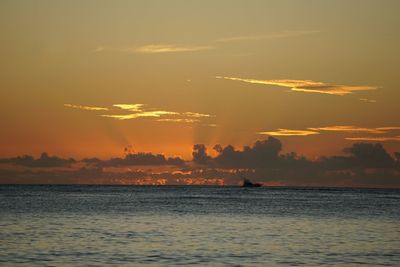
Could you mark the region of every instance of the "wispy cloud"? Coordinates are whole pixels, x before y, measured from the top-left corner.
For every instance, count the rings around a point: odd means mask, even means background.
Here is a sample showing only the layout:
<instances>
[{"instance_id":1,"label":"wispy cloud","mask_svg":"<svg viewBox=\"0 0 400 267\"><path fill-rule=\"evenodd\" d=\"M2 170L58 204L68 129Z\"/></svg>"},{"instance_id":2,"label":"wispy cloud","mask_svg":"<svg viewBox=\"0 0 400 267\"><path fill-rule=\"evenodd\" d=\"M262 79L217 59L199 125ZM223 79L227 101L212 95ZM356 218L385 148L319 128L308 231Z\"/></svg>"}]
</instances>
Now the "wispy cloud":
<instances>
[{"instance_id":1,"label":"wispy cloud","mask_svg":"<svg viewBox=\"0 0 400 267\"><path fill-rule=\"evenodd\" d=\"M382 136L384 137L348 137L344 138L347 140L356 141L400 141L400 136L388 137Z\"/></svg>"},{"instance_id":2,"label":"wispy cloud","mask_svg":"<svg viewBox=\"0 0 400 267\"><path fill-rule=\"evenodd\" d=\"M125 51L130 52L143 53L147 54L166 53L188 52L191 52L207 50L213 49L213 47L211 46L189 46L169 45L165 45L159 44L157 45L153 44L151 45L146 45L138 47L132 49L128 49Z\"/></svg>"},{"instance_id":3,"label":"wispy cloud","mask_svg":"<svg viewBox=\"0 0 400 267\"><path fill-rule=\"evenodd\" d=\"M323 131L342 132L365 132L375 134L382 134L387 132L387 130L393 130L391 129L396 127L392 127L370 128L365 127L347 126L326 126L328 127L308 128L308 129L316 131Z\"/></svg>"},{"instance_id":4,"label":"wispy cloud","mask_svg":"<svg viewBox=\"0 0 400 267\"><path fill-rule=\"evenodd\" d=\"M378 130L389 131L400 130L400 126L390 126L388 127L381 127L375 128Z\"/></svg>"},{"instance_id":5,"label":"wispy cloud","mask_svg":"<svg viewBox=\"0 0 400 267\"><path fill-rule=\"evenodd\" d=\"M313 34L320 33L320 31L316 30L311 30L307 31L286 31L278 33L263 34L257 35L247 35L230 37L217 39L214 41L218 43L225 42L246 41L253 41L271 39L280 39L285 38L296 37Z\"/></svg>"},{"instance_id":6,"label":"wispy cloud","mask_svg":"<svg viewBox=\"0 0 400 267\"><path fill-rule=\"evenodd\" d=\"M147 44L140 46L112 47L99 46L93 49L92 52L98 53L108 51L131 53L148 54L174 53L187 52L194 52L201 51L210 50L218 48L218 44L231 42L246 41L252 41L274 39L279 39L297 37L314 34L322 32L318 30L304 30L302 31L286 31L274 33L253 35L246 35L229 37L225 38L221 38L209 41L204 44L199 45L193 44L184 45L180 44Z\"/></svg>"},{"instance_id":7,"label":"wispy cloud","mask_svg":"<svg viewBox=\"0 0 400 267\"><path fill-rule=\"evenodd\" d=\"M316 93L334 95L343 96L349 94L351 94L356 91L375 90L379 88L375 86L355 86L345 85L331 84L322 82L318 82L310 80L292 80L288 79L276 80L265 80L249 79L233 77L220 76L216 76L217 79L221 79L237 81L254 84L273 85L277 86L290 88L291 91L295 91L311 93Z\"/></svg>"},{"instance_id":8,"label":"wispy cloud","mask_svg":"<svg viewBox=\"0 0 400 267\"><path fill-rule=\"evenodd\" d=\"M203 125L213 125L210 123L205 123L204 120L209 121L209 119L215 117L215 115L189 111L185 112L180 112L168 110L155 109L144 104L132 103L134 104L112 104L110 108L106 107L97 107L76 105L68 104L64 104L65 107L72 108L89 111L109 111L105 114L97 115L101 117L114 119L119 120L128 120L142 118L156 118L155 121L160 122L166 122L189 123L195 123ZM121 112L126 112L125 114L121 114Z\"/></svg>"},{"instance_id":9,"label":"wispy cloud","mask_svg":"<svg viewBox=\"0 0 400 267\"><path fill-rule=\"evenodd\" d=\"M191 123L197 122L201 121L197 119L183 118L165 118L161 119L157 119L157 121L162 122L182 122Z\"/></svg>"},{"instance_id":10,"label":"wispy cloud","mask_svg":"<svg viewBox=\"0 0 400 267\"><path fill-rule=\"evenodd\" d=\"M377 101L373 99L363 98L359 98L359 100L367 103L376 103Z\"/></svg>"},{"instance_id":11,"label":"wispy cloud","mask_svg":"<svg viewBox=\"0 0 400 267\"><path fill-rule=\"evenodd\" d=\"M190 117L198 118L209 117L213 117L213 115L201 113L191 112L184 112L183 115Z\"/></svg>"},{"instance_id":12,"label":"wispy cloud","mask_svg":"<svg viewBox=\"0 0 400 267\"><path fill-rule=\"evenodd\" d=\"M269 131L259 132L258 134L268 135L275 136L304 136L322 134L325 132L333 132L345 134L360 133L371 134L371 136L358 137L350 136L345 137L346 140L361 141L381 141L400 140L400 136L375 136L378 134L389 134L395 131L400 131L400 126L374 127L360 127L349 125L351 126L335 126L317 127L302 129L287 129L279 128L274 131Z\"/></svg>"},{"instance_id":13,"label":"wispy cloud","mask_svg":"<svg viewBox=\"0 0 400 267\"><path fill-rule=\"evenodd\" d=\"M77 109L83 110L94 111L106 111L110 109L105 107L88 106L78 105L68 104L64 104L65 107Z\"/></svg>"},{"instance_id":14,"label":"wispy cloud","mask_svg":"<svg viewBox=\"0 0 400 267\"><path fill-rule=\"evenodd\" d=\"M131 114L113 115L100 115L101 117L105 117L112 118L120 120L134 119L142 117L159 117L167 115L177 115L180 113L170 111L158 110L154 111L144 111Z\"/></svg>"},{"instance_id":15,"label":"wispy cloud","mask_svg":"<svg viewBox=\"0 0 400 267\"><path fill-rule=\"evenodd\" d=\"M93 52L97 53L109 51L114 52L120 52L136 54L152 54L171 53L188 52L192 52L208 50L214 49L214 47L206 45L188 45L166 44L149 44L141 46L123 47L106 47L100 46L94 49L93 48Z\"/></svg>"},{"instance_id":16,"label":"wispy cloud","mask_svg":"<svg viewBox=\"0 0 400 267\"><path fill-rule=\"evenodd\" d=\"M280 128L275 131L272 131L260 132L258 133L264 135L279 136L303 136L314 135L319 134L319 132L307 130L293 130Z\"/></svg>"}]
</instances>

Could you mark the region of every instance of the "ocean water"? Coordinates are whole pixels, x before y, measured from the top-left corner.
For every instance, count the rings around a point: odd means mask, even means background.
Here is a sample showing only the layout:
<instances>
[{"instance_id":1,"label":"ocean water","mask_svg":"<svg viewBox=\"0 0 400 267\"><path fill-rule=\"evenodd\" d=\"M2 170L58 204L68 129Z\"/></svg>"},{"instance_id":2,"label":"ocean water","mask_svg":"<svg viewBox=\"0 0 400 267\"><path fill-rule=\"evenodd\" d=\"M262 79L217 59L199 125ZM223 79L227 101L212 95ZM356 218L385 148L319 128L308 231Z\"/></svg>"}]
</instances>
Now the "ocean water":
<instances>
[{"instance_id":1,"label":"ocean water","mask_svg":"<svg viewBox=\"0 0 400 267\"><path fill-rule=\"evenodd\" d=\"M179 265L222 266L400 266L400 190L348 189L254 188L182 186L0 186L0 266L174 266Z\"/></svg>"}]
</instances>

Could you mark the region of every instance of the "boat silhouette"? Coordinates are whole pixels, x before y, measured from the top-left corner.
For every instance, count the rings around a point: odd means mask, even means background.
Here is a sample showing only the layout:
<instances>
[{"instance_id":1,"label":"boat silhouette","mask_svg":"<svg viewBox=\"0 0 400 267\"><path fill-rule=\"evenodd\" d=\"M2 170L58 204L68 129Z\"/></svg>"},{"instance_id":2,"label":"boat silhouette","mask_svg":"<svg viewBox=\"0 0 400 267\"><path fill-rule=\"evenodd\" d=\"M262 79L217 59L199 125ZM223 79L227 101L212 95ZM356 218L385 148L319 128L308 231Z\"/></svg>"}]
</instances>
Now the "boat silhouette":
<instances>
[{"instance_id":1,"label":"boat silhouette","mask_svg":"<svg viewBox=\"0 0 400 267\"><path fill-rule=\"evenodd\" d=\"M247 179L243 179L242 187L260 187L263 185L260 183L254 183Z\"/></svg>"}]
</instances>

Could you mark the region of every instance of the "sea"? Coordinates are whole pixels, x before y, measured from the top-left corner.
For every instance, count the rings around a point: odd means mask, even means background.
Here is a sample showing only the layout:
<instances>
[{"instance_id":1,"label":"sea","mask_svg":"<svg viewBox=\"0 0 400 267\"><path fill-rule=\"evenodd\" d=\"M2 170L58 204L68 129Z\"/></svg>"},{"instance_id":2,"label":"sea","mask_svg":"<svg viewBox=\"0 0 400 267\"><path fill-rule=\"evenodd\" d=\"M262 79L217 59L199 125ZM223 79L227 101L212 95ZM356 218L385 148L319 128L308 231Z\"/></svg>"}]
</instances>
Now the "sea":
<instances>
[{"instance_id":1,"label":"sea","mask_svg":"<svg viewBox=\"0 0 400 267\"><path fill-rule=\"evenodd\" d=\"M0 190L0 266L199 266L400 266L400 190L378 189L324 188L286 188L274 187L248 188L221 186L149 186L47 185L1 185Z\"/></svg>"}]
</instances>

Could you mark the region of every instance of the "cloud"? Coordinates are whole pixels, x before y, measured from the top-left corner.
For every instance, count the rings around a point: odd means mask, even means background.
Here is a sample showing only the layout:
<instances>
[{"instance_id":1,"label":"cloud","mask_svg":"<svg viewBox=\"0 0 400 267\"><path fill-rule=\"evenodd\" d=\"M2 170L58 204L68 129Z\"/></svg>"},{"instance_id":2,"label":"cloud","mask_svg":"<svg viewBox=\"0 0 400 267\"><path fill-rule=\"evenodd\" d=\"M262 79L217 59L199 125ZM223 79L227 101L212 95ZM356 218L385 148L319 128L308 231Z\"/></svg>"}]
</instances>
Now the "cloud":
<instances>
[{"instance_id":1,"label":"cloud","mask_svg":"<svg viewBox=\"0 0 400 267\"><path fill-rule=\"evenodd\" d=\"M230 168L246 168L265 167L274 162L279 158L279 153L282 149L282 145L280 141L274 137L270 137L266 140L257 141L252 147L245 146L242 151L236 149L231 145L224 147L218 145L214 146L214 149L219 155L213 158L207 154L207 148L202 144L196 144L193 148L193 162L199 164L208 164L211 166Z\"/></svg>"},{"instance_id":2,"label":"cloud","mask_svg":"<svg viewBox=\"0 0 400 267\"><path fill-rule=\"evenodd\" d=\"M155 121L162 122L179 122L192 123L199 122L201 121L197 119L183 118L166 118L162 119L158 119Z\"/></svg>"},{"instance_id":3,"label":"cloud","mask_svg":"<svg viewBox=\"0 0 400 267\"><path fill-rule=\"evenodd\" d=\"M354 161L353 167L374 168L389 168L393 167L394 163L394 159L389 155L382 145L378 143L374 144L366 143L355 143L351 147L344 149L345 152L351 155L351 157Z\"/></svg>"},{"instance_id":4,"label":"cloud","mask_svg":"<svg viewBox=\"0 0 400 267\"><path fill-rule=\"evenodd\" d=\"M106 51L112 51L129 53L150 54L172 53L193 52L211 50L218 47L212 46L219 43L223 43L243 41L253 41L271 39L279 39L296 37L320 33L320 31L316 30L305 30L303 31L284 31L279 33L275 33L255 35L236 36L232 37L222 38L210 41L208 42L211 44L201 45L190 45L168 44L148 44L140 46L126 47L109 47L99 46L94 49L93 48L93 52L98 53Z\"/></svg>"},{"instance_id":5,"label":"cloud","mask_svg":"<svg viewBox=\"0 0 400 267\"><path fill-rule=\"evenodd\" d=\"M386 127L380 127L376 128L377 130L388 131L396 130L400 130L400 126L390 126Z\"/></svg>"},{"instance_id":6,"label":"cloud","mask_svg":"<svg viewBox=\"0 0 400 267\"><path fill-rule=\"evenodd\" d=\"M145 104L113 104L113 107L116 107L121 109L135 112L139 112L143 110L142 109L144 105Z\"/></svg>"},{"instance_id":7,"label":"cloud","mask_svg":"<svg viewBox=\"0 0 400 267\"><path fill-rule=\"evenodd\" d=\"M344 138L347 140L356 141L380 141L378 142L387 141L400 141L400 136L396 136L390 137L383 136L379 137L348 137Z\"/></svg>"},{"instance_id":8,"label":"cloud","mask_svg":"<svg viewBox=\"0 0 400 267\"><path fill-rule=\"evenodd\" d=\"M217 79L221 79L237 81L254 84L273 85L281 87L286 87L293 91L312 93L316 93L333 95L342 96L358 91L375 90L379 88L375 86L354 86L344 85L332 84L321 82L317 82L310 80L291 80L287 79L277 80L265 80L247 79L241 78L220 76L216 76Z\"/></svg>"},{"instance_id":9,"label":"cloud","mask_svg":"<svg viewBox=\"0 0 400 267\"><path fill-rule=\"evenodd\" d=\"M103 107L96 107L76 105L68 104L64 104L64 106L83 110L94 111L108 111L114 113L114 114L99 114L100 117L110 118L118 120L128 120L142 118L158 118L154 121L163 122L190 123L200 123L203 125L214 126L214 124L210 123L202 123L204 121L202 120L215 117L214 115L208 114L189 111L187 112L182 112L163 110L158 110L153 108L149 108L144 104L132 103L134 104L113 104L111 108ZM122 114L116 114L116 109L118 109L121 113L121 110L128 113Z\"/></svg>"},{"instance_id":10,"label":"cloud","mask_svg":"<svg viewBox=\"0 0 400 267\"><path fill-rule=\"evenodd\" d=\"M113 158L107 161L103 161L101 165L116 167L122 166L145 165L184 165L184 160L178 157L172 157L166 158L163 154L141 153L131 153L122 158Z\"/></svg>"},{"instance_id":11,"label":"cloud","mask_svg":"<svg viewBox=\"0 0 400 267\"><path fill-rule=\"evenodd\" d=\"M134 54L153 54L172 53L193 52L210 50L216 47L205 45L187 45L165 44L148 44L148 45L128 47L106 47L100 46L93 49L93 52L98 53L107 52L105 51L118 52Z\"/></svg>"},{"instance_id":12,"label":"cloud","mask_svg":"<svg viewBox=\"0 0 400 267\"><path fill-rule=\"evenodd\" d=\"M33 157L29 155L19 156L14 158L10 158L0 159L0 163L4 163L17 165L26 167L39 168L46 168L65 167L69 167L72 165L71 164L75 163L75 160L71 158L69 159L65 159L55 156L50 156L46 153L42 153L40 157L36 159Z\"/></svg>"},{"instance_id":13,"label":"cloud","mask_svg":"<svg viewBox=\"0 0 400 267\"><path fill-rule=\"evenodd\" d=\"M371 103L376 103L377 101L372 99L364 98L359 98L359 100L364 102Z\"/></svg>"},{"instance_id":14,"label":"cloud","mask_svg":"<svg viewBox=\"0 0 400 267\"><path fill-rule=\"evenodd\" d=\"M210 117L214 117L213 115L201 113L191 112L184 112L183 115L190 117L199 118Z\"/></svg>"},{"instance_id":15,"label":"cloud","mask_svg":"<svg viewBox=\"0 0 400 267\"><path fill-rule=\"evenodd\" d=\"M400 130L400 126L376 127L359 127L351 125L348 126L344 125L335 126L315 127L307 128L303 130L291 129L284 129L280 128L274 131L267 131L259 132L259 134L275 136L304 136L320 134L324 132L354 133L361 132L369 134L385 134ZM362 141L385 141L394 140L396 141L400 138L397 136L393 137L381 136L380 137L374 136L368 137L346 137L345 140Z\"/></svg>"},{"instance_id":16,"label":"cloud","mask_svg":"<svg viewBox=\"0 0 400 267\"><path fill-rule=\"evenodd\" d=\"M88 106L77 105L69 104L64 104L65 107L77 109L92 111L106 111L110 109L105 107Z\"/></svg>"},{"instance_id":17,"label":"cloud","mask_svg":"<svg viewBox=\"0 0 400 267\"><path fill-rule=\"evenodd\" d=\"M258 133L264 135L279 136L305 136L319 134L319 132L306 130L293 130L280 128L275 131L270 131L260 132Z\"/></svg>"},{"instance_id":18,"label":"cloud","mask_svg":"<svg viewBox=\"0 0 400 267\"><path fill-rule=\"evenodd\" d=\"M157 110L153 111L144 111L131 114L125 114L119 115L121 114L115 115L98 115L102 117L113 118L119 120L123 120L134 119L144 117L159 117L167 115L177 115L180 113L169 111L160 110Z\"/></svg>"},{"instance_id":19,"label":"cloud","mask_svg":"<svg viewBox=\"0 0 400 267\"><path fill-rule=\"evenodd\" d=\"M307 129L318 131L324 131L343 132L364 132L376 134L380 134L388 132L386 130L389 130L393 127L389 127L385 129L385 127L381 128L368 128L364 127L348 126L329 126L325 127L313 128L309 128Z\"/></svg>"},{"instance_id":20,"label":"cloud","mask_svg":"<svg viewBox=\"0 0 400 267\"><path fill-rule=\"evenodd\" d=\"M238 149L231 145L223 147L219 145L213 146L218 155L212 156L207 153L207 147L203 144L197 144L193 146L192 160L185 161L179 157L167 157L161 154L139 152L135 153L128 149L126 156L107 159L87 158L80 161L71 159L63 159L55 156L51 157L46 154L37 159L30 156L22 156L10 159L0 159L0 183L36 183L89 184L152 184L156 185L189 184L238 185L244 177L256 182L272 185L303 186L319 186L400 187L400 152L395 153L394 157L387 152L382 144L362 143L356 143L344 149L344 154L335 156L321 157L315 160L308 159L293 152L282 154L283 146L280 141L272 136L265 140L260 140L251 145ZM71 168L50 168L53 167L67 167L74 163ZM9 163L16 165L14 169L10 169ZM17 166L29 167L23 169Z\"/></svg>"},{"instance_id":21,"label":"cloud","mask_svg":"<svg viewBox=\"0 0 400 267\"><path fill-rule=\"evenodd\" d=\"M197 163L198 164L204 164L208 163L211 159L211 157L207 155L206 149L207 150L206 146L202 144L197 144L193 146L193 150L192 154L193 158L193 162Z\"/></svg>"},{"instance_id":22,"label":"cloud","mask_svg":"<svg viewBox=\"0 0 400 267\"><path fill-rule=\"evenodd\" d=\"M94 50L93 48L93 52L97 53L100 52L104 51L105 48L101 46L96 47Z\"/></svg>"},{"instance_id":23,"label":"cloud","mask_svg":"<svg viewBox=\"0 0 400 267\"><path fill-rule=\"evenodd\" d=\"M253 41L271 39L278 39L296 37L320 33L320 31L314 30L310 30L308 31L286 31L278 33L265 34L261 35L252 35L236 36L232 37L222 38L215 40L215 42L220 43L228 42L247 41Z\"/></svg>"},{"instance_id":24,"label":"cloud","mask_svg":"<svg viewBox=\"0 0 400 267\"><path fill-rule=\"evenodd\" d=\"M146 45L138 47L131 49L125 49L126 52L132 52L148 54L170 53L187 52L191 52L209 50L214 48L211 46L187 46L171 45L153 44L151 45Z\"/></svg>"},{"instance_id":25,"label":"cloud","mask_svg":"<svg viewBox=\"0 0 400 267\"><path fill-rule=\"evenodd\" d=\"M129 148L125 148L126 153L124 157L117 157L106 160L102 160L97 158L86 158L81 161L91 166L104 167L115 167L138 166L158 166L162 165L183 166L185 162L182 158L178 157L166 157L162 154L156 154L143 152L139 152L135 153Z\"/></svg>"}]
</instances>

